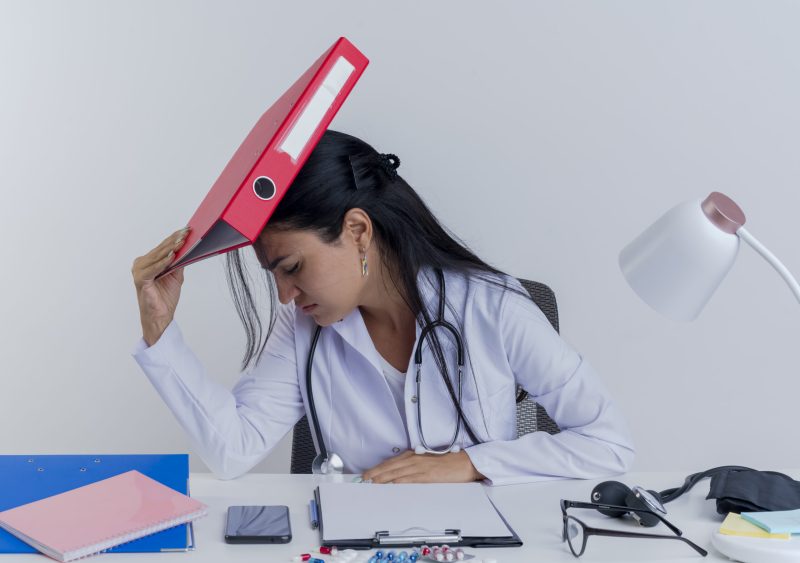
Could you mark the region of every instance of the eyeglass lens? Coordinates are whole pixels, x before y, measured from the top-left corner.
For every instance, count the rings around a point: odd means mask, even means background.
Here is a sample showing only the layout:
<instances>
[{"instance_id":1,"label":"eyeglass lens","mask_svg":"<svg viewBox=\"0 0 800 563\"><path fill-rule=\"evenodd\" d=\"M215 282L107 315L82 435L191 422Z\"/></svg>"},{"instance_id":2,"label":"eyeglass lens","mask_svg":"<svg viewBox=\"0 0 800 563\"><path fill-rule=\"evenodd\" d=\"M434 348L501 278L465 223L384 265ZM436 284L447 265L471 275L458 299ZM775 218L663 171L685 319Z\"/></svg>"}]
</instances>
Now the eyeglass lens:
<instances>
[{"instance_id":1,"label":"eyeglass lens","mask_svg":"<svg viewBox=\"0 0 800 563\"><path fill-rule=\"evenodd\" d=\"M566 524L565 522L567 541L572 552L576 557L582 555L585 545L584 527L578 522L571 517L567 517Z\"/></svg>"}]
</instances>

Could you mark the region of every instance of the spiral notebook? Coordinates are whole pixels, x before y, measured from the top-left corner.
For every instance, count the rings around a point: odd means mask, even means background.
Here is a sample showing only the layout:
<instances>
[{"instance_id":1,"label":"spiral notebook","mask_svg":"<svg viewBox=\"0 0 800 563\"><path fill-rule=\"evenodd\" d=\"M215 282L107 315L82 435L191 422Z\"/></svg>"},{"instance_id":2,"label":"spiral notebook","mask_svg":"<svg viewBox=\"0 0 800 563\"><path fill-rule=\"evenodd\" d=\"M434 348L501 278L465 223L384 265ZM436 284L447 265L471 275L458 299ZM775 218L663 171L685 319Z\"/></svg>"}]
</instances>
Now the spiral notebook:
<instances>
[{"instance_id":1,"label":"spiral notebook","mask_svg":"<svg viewBox=\"0 0 800 563\"><path fill-rule=\"evenodd\" d=\"M69 561L104 551L117 545L191 521L207 514L207 506L136 471L129 471L119 475L5 511L0 513L0 526L46 555L63 562Z\"/></svg>"}]
</instances>

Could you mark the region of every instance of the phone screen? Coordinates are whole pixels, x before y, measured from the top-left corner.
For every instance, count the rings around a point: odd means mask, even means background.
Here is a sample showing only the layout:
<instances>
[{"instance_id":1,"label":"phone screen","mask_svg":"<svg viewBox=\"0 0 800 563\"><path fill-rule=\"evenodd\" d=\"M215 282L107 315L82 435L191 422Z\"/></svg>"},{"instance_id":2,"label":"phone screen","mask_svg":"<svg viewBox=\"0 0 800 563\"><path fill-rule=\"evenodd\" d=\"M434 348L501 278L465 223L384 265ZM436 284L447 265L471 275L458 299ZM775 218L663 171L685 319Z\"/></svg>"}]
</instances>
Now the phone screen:
<instances>
[{"instance_id":1,"label":"phone screen","mask_svg":"<svg viewBox=\"0 0 800 563\"><path fill-rule=\"evenodd\" d=\"M291 533L288 506L231 506L228 510L225 540L229 543L288 543L291 539Z\"/></svg>"}]
</instances>

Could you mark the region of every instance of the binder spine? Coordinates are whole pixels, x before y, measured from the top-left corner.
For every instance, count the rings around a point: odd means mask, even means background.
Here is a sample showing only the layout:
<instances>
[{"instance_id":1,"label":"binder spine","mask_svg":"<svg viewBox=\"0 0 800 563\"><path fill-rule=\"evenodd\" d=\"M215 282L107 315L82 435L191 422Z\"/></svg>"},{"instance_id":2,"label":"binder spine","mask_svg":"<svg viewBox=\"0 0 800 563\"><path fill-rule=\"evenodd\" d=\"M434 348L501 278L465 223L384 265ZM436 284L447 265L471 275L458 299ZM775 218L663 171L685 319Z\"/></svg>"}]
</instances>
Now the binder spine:
<instances>
[{"instance_id":1,"label":"binder spine","mask_svg":"<svg viewBox=\"0 0 800 563\"><path fill-rule=\"evenodd\" d=\"M241 184L237 197L233 198L221 217L230 224L237 225L238 230L251 242L255 240L302 167L310 153L348 96L368 64L367 58L343 37L325 54L315 72L314 78L300 91L293 92L293 98L304 103L294 103L286 119ZM263 177L270 181L271 193L269 198L259 197L258 183ZM264 213L252 213L257 208L263 209Z\"/></svg>"}]
</instances>

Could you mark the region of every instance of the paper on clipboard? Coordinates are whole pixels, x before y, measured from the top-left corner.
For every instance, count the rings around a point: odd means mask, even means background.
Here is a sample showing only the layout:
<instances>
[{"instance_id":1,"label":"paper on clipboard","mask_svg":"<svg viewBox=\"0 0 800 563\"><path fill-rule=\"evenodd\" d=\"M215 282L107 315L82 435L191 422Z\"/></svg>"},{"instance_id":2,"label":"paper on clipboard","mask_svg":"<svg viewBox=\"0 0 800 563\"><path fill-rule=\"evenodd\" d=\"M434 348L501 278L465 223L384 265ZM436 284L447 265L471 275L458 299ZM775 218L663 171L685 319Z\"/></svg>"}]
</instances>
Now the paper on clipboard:
<instances>
[{"instance_id":1,"label":"paper on clipboard","mask_svg":"<svg viewBox=\"0 0 800 563\"><path fill-rule=\"evenodd\" d=\"M318 486L323 525L322 538L325 543L340 540L372 538L378 530L398 534L411 529L416 530L441 531L447 529L459 529L462 536L485 537L510 537L514 535L491 502L480 483L409 484L322 483Z\"/></svg>"}]
</instances>

